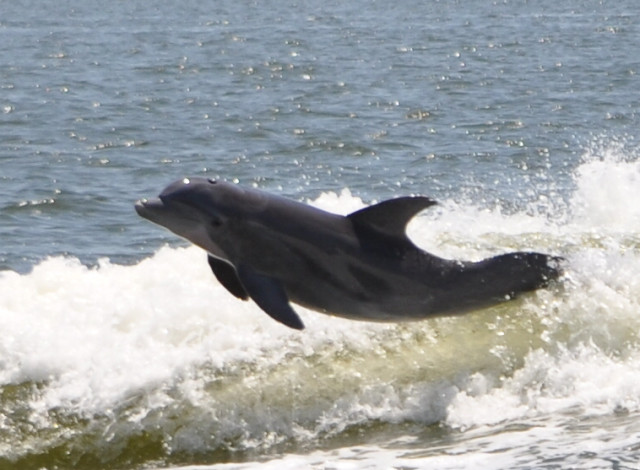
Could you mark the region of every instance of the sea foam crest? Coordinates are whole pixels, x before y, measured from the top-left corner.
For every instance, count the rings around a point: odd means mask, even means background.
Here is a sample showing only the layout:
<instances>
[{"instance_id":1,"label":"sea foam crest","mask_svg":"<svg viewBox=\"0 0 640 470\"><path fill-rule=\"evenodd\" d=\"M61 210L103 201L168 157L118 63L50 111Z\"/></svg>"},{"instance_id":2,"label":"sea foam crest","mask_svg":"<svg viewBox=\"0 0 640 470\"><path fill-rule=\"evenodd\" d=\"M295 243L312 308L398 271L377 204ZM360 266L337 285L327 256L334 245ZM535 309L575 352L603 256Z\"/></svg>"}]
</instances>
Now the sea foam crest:
<instances>
[{"instance_id":1,"label":"sea foam crest","mask_svg":"<svg viewBox=\"0 0 640 470\"><path fill-rule=\"evenodd\" d=\"M640 160L634 151L626 151L622 145L616 144L604 147L596 146L584 154L582 163L575 171L575 178L576 189L572 197L573 222L601 233L608 233L612 231L627 233L640 232Z\"/></svg>"}]
</instances>

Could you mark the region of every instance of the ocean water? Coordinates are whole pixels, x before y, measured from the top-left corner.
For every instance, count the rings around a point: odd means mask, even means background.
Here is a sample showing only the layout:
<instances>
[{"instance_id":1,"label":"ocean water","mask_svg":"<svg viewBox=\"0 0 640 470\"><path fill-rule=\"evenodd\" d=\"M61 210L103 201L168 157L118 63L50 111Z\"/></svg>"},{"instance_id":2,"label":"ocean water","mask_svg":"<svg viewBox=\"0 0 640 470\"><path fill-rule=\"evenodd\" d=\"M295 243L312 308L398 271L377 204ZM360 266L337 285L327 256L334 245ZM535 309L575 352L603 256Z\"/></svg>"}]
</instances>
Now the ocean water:
<instances>
[{"instance_id":1,"label":"ocean water","mask_svg":"<svg viewBox=\"0 0 640 470\"><path fill-rule=\"evenodd\" d=\"M640 469L640 78L640 15L634 1L410 1L394 4L372 1L140 1L16 0L0 6L0 469L49 469ZM414 218L408 233L417 245L442 257L476 259L511 250L536 250L566 257L568 270L561 282L507 304L461 316L398 324L376 324L339 319L297 308L308 328L299 333L277 324L253 304L235 299L212 277L203 252L135 215L134 201L157 194L167 183L187 175L204 175L262 189L343 214L384 199L409 194L429 195L441 203Z\"/></svg>"}]
</instances>

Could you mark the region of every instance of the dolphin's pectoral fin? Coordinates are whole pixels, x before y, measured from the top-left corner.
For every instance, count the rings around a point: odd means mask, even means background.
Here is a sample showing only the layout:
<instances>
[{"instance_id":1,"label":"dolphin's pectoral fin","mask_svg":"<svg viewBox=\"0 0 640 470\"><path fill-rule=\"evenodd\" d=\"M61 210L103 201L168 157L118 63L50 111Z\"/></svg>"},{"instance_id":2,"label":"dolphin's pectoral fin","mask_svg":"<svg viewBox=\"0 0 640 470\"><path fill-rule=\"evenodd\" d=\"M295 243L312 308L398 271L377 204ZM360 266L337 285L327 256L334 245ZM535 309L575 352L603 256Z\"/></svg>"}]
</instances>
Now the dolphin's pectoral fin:
<instances>
[{"instance_id":1,"label":"dolphin's pectoral fin","mask_svg":"<svg viewBox=\"0 0 640 470\"><path fill-rule=\"evenodd\" d=\"M246 266L239 266L238 271L239 278L246 291L259 307L275 320L289 327L300 330L304 328L304 324L290 305L287 295L281 283L275 279L259 274L252 269Z\"/></svg>"},{"instance_id":2,"label":"dolphin's pectoral fin","mask_svg":"<svg viewBox=\"0 0 640 470\"><path fill-rule=\"evenodd\" d=\"M352 213L348 216L357 232L369 232L374 231L388 236L406 238L405 230L408 223L417 213L438 203L426 197L401 197L395 199L387 200Z\"/></svg>"},{"instance_id":3,"label":"dolphin's pectoral fin","mask_svg":"<svg viewBox=\"0 0 640 470\"><path fill-rule=\"evenodd\" d=\"M219 282L233 295L243 300L247 300L249 297L238 276L234 267L228 263L212 256L208 254L208 263Z\"/></svg>"}]
</instances>

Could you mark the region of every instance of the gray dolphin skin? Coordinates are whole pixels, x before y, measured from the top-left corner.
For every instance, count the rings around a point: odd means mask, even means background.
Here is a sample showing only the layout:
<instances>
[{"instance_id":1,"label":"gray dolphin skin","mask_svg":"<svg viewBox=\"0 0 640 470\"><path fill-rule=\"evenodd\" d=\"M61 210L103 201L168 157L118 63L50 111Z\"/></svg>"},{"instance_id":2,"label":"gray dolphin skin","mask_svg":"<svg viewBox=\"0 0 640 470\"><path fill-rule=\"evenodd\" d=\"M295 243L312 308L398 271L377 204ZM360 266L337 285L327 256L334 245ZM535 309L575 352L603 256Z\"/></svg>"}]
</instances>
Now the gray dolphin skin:
<instances>
[{"instance_id":1,"label":"gray dolphin skin","mask_svg":"<svg viewBox=\"0 0 640 470\"><path fill-rule=\"evenodd\" d=\"M180 180L169 185L157 199L142 199L134 206L139 215L170 230L207 251L210 267L221 284L233 295L244 300L251 299L272 318L292 328L301 329L305 327L290 302L324 313L359 320L391 322L417 320L444 314L458 314L504 302L523 292L538 289L559 276L561 258L533 252L513 252L474 263L442 259L419 249L407 237L405 230L413 215L437 203L426 197L404 197L384 201L345 216L337 215L282 197L224 182L199 177Z\"/></svg>"}]
</instances>

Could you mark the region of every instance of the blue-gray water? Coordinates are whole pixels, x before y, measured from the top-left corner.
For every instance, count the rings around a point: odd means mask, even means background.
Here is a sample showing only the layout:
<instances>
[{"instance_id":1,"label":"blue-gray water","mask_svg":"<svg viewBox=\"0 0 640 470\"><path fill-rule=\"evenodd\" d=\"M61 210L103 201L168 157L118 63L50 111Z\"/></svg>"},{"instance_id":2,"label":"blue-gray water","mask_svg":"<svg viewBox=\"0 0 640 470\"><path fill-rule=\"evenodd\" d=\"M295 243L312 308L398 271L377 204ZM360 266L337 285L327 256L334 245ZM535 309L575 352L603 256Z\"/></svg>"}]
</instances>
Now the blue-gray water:
<instances>
[{"instance_id":1,"label":"blue-gray water","mask_svg":"<svg viewBox=\"0 0 640 470\"><path fill-rule=\"evenodd\" d=\"M372 466L412 466L401 455L416 455L413 465L435 468L544 468L625 468L625 458L640 458L627 431L640 411L640 390L633 386L640 350L634 330L639 325L639 204L640 14L634 1L409 1L405 2L129 1L17 1L0 4L0 311L5 332L0 343L0 437L0 463L7 468L127 468L247 461L299 466L361 458ZM243 393L236 380L266 380L264 394L283 393L275 373L297 391L295 373L272 369L281 359L261 356L281 330L251 331L261 362L239 353L249 346L241 342L215 351L206 326L217 319L214 312L201 311L191 333L176 334L165 348L135 349L150 333L136 316L145 300L163 289L136 276L143 260L172 279L185 243L136 216L134 200L156 194L173 179L198 174L239 182L305 201L348 188L350 192L318 204L331 210L406 194L425 194L441 201L441 209L414 229L417 243L449 254L474 257L515 247L533 248L575 258L574 291L568 288L474 321L495 326L504 314L509 331L525 329L528 334L505 343L491 332L471 350L471 357L499 357L498 362L455 362L444 352L457 345L454 332L462 324L420 324L380 330L359 324L329 328L327 345L292 339L276 346L294 359L294 369L319 368L313 383L321 388L323 372L348 384L317 399L309 389L299 416L277 401L247 399L255 409L269 410L270 420L243 410L222 419L215 394ZM465 421L455 412L464 409L462 396L499 398L511 379L511 397L531 393L545 378L517 381L532 370L557 368L571 357L574 372L595 361L614 378L621 374L629 380L595 400L587 393L566 391L567 408L530 406L529 413L506 412L502 419ZM358 361L345 365L344 354L365 358L405 338L425 354L451 359L431 378L429 366L417 366L422 379L411 380L413 362L394 355L392 370L407 368L398 378L380 364L365 369L362 381L349 378L361 368ZM510 433L539 427L570 432L565 453L545 447L555 433L523 440L523 449L506 460L487 461L483 449ZM144 380L127 380L128 356L115 354L121 340L148 361L178 347L166 370ZM613 445L603 451L582 449L581 430L572 429L585 409L589 429L598 427L592 410L601 411ZM358 390L386 385L402 398L365 402ZM359 418L332 416L349 401L378 410ZM94 341L99 349L71 351L61 359L49 349L75 342ZM428 460L462 452L471 456L456 463ZM233 312L237 305L222 292L210 295ZM186 301L180 290L162 299L162 306ZM166 319L162 331L181 330L181 319ZM286 453L327 452L298 462ZM85 388L68 376L90 374ZM205 401L192 400L193 390L212 395ZM406 433L419 442L392 444ZM231 315L235 336L247 334ZM565 413L559 423L544 417L559 411ZM116 382L123 396L103 391ZM419 341L441 332L442 342ZM347 454L332 453L343 441ZM83 324L93 314L106 320ZM323 356L328 343L340 345ZM521 316L535 316L532 327ZM543 448L532 457L525 449ZM143 359L132 370L145 370Z\"/></svg>"}]
</instances>

